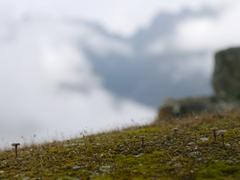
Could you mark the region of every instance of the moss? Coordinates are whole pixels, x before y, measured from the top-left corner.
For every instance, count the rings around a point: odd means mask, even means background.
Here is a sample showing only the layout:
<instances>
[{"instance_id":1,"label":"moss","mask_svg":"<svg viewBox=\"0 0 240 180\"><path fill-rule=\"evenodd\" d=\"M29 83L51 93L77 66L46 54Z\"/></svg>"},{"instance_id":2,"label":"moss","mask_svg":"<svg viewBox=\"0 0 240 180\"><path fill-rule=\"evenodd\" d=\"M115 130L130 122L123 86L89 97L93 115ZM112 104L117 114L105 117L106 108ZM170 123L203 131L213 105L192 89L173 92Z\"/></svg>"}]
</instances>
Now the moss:
<instances>
[{"instance_id":1,"label":"moss","mask_svg":"<svg viewBox=\"0 0 240 180\"><path fill-rule=\"evenodd\" d=\"M219 161L221 162L213 163L212 163L206 166L201 167L197 175L198 179L234 179L239 179L240 177L240 166L239 164L234 165L230 165L223 161Z\"/></svg>"},{"instance_id":2,"label":"moss","mask_svg":"<svg viewBox=\"0 0 240 180\"><path fill-rule=\"evenodd\" d=\"M230 113L204 115L196 117L187 117L180 120L174 120L142 127L133 127L121 131L117 131L88 136L83 138L78 138L60 142L56 142L39 145L34 145L20 149L19 154L19 158L15 159L13 151L6 151L0 152L0 179L23 179L27 177L31 179L36 179L40 178L45 179L115 179L240 179L240 125L239 112L228 112ZM213 126L220 130L226 130L223 146L221 137L217 137L216 143L212 136L212 130Z\"/></svg>"}]
</instances>

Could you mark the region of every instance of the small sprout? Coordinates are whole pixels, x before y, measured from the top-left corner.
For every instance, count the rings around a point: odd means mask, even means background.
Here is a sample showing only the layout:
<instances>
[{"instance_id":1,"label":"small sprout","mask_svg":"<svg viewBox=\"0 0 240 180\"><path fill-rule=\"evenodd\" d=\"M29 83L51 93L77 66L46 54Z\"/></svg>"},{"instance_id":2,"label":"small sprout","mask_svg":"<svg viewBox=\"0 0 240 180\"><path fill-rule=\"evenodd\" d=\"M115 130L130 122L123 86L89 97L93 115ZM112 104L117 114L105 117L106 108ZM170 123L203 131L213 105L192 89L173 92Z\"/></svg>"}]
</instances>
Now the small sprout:
<instances>
[{"instance_id":1,"label":"small sprout","mask_svg":"<svg viewBox=\"0 0 240 180\"><path fill-rule=\"evenodd\" d=\"M141 136L141 147L144 148L145 146L145 141L144 136Z\"/></svg>"},{"instance_id":2,"label":"small sprout","mask_svg":"<svg viewBox=\"0 0 240 180\"><path fill-rule=\"evenodd\" d=\"M226 130L220 130L216 133L221 136L222 140L222 143L224 147L225 145L225 137L224 136L226 132Z\"/></svg>"},{"instance_id":3,"label":"small sprout","mask_svg":"<svg viewBox=\"0 0 240 180\"><path fill-rule=\"evenodd\" d=\"M15 152L15 156L17 159L18 155L18 146L20 146L20 143L12 143L13 148L14 146Z\"/></svg>"},{"instance_id":4,"label":"small sprout","mask_svg":"<svg viewBox=\"0 0 240 180\"><path fill-rule=\"evenodd\" d=\"M174 135L176 135L178 133L179 129L177 128L173 128Z\"/></svg>"},{"instance_id":5,"label":"small sprout","mask_svg":"<svg viewBox=\"0 0 240 180\"><path fill-rule=\"evenodd\" d=\"M215 127L213 128L211 128L211 129L213 136L214 142L216 142L217 138L217 128Z\"/></svg>"},{"instance_id":6,"label":"small sprout","mask_svg":"<svg viewBox=\"0 0 240 180\"><path fill-rule=\"evenodd\" d=\"M166 140L169 141L171 140L171 137L170 136L166 136Z\"/></svg>"}]
</instances>

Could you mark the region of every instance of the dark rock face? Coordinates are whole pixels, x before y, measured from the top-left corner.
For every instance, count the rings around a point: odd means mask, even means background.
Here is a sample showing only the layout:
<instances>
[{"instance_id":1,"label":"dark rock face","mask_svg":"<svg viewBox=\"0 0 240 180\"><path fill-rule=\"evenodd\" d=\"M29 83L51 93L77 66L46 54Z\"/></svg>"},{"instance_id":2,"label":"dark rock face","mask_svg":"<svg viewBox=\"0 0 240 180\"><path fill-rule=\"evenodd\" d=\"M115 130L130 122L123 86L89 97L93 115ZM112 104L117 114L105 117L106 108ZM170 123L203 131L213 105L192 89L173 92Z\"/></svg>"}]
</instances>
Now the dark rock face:
<instances>
[{"instance_id":1,"label":"dark rock face","mask_svg":"<svg viewBox=\"0 0 240 180\"><path fill-rule=\"evenodd\" d=\"M214 96L208 97L201 97L189 98L167 101L161 108L159 112L158 119L166 119L174 117L197 114L204 112L209 113L216 113L228 110L236 109L240 109L240 47L238 48L232 48L225 50L220 51L216 53L215 58L215 68L212 79L213 88L215 92Z\"/></svg>"},{"instance_id":2,"label":"dark rock face","mask_svg":"<svg viewBox=\"0 0 240 180\"><path fill-rule=\"evenodd\" d=\"M179 117L187 115L195 115L200 113L205 112L215 111L216 109L217 100L213 97L199 97L195 98L188 98L176 100L172 99L168 100L161 108L158 115L160 118L173 117Z\"/></svg>"},{"instance_id":3,"label":"dark rock face","mask_svg":"<svg viewBox=\"0 0 240 180\"><path fill-rule=\"evenodd\" d=\"M239 109L240 105L240 101L227 101L223 99L221 99L215 96L211 96L213 97L197 97L193 98L177 99L178 100L171 99L169 100L162 106L161 107L157 117L156 122L160 120L166 120L178 117L190 116L194 115L198 115L202 113L218 113L216 114L226 111L231 111L229 110Z\"/></svg>"},{"instance_id":4,"label":"dark rock face","mask_svg":"<svg viewBox=\"0 0 240 180\"><path fill-rule=\"evenodd\" d=\"M215 55L215 68L213 76L213 87L215 91L215 93L217 97L229 100L240 100L240 48L231 48L226 50L220 51Z\"/></svg>"}]
</instances>

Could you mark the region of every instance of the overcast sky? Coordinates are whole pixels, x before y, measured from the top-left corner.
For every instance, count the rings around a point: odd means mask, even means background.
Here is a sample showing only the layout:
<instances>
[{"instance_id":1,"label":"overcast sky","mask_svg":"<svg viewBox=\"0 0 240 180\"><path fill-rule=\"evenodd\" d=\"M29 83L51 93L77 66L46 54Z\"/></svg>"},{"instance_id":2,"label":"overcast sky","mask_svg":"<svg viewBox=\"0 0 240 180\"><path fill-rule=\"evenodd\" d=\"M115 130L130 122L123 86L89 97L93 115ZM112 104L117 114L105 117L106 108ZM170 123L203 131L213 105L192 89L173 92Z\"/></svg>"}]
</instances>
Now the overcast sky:
<instances>
[{"instance_id":1,"label":"overcast sky","mask_svg":"<svg viewBox=\"0 0 240 180\"><path fill-rule=\"evenodd\" d=\"M152 18L157 14L162 11L178 11L184 7L188 7L191 9L198 9L204 7L212 8L219 10L228 8L235 5L234 4L238 2L235 0L188 0L129 0L68 0L0 0L0 12L1 18L8 16L11 16L17 18L23 14L37 14L35 15L44 14L47 16L62 17L60 16L76 17L88 20L96 21L100 23L106 27L110 31L123 34L124 35L128 35L134 32L140 27L150 24Z\"/></svg>"},{"instance_id":2,"label":"overcast sky","mask_svg":"<svg viewBox=\"0 0 240 180\"><path fill-rule=\"evenodd\" d=\"M31 129L30 134L37 131L29 126L43 126L44 137L51 138L55 132L64 132L68 135L74 135L84 129L95 132L138 123L143 124L152 121L156 113L156 109L131 97L145 91L144 98L148 99L150 94L154 100L156 95L160 95L158 89L171 92L171 96L177 93L174 88L166 89L168 83L186 84L182 88L184 97L192 93L192 86L202 92L210 88L210 84L205 86L197 82L193 85L196 76L208 80L212 71L213 53L220 48L239 45L240 35L240 2L236 0L118 0L0 0L0 116L1 125L0 133L11 134L12 138L21 137L21 133ZM73 91L57 91L62 82L66 82L71 87L76 87L83 90L77 93ZM105 84L108 80L115 83L117 90L126 90L127 96L121 96ZM94 22L92 26L81 21L77 23L71 23L63 18L76 18L89 22ZM207 9L218 15L203 15L195 16L194 13L201 12L202 9ZM84 51L87 46L97 55L94 60ZM135 42L136 33L142 28L146 34ZM155 81L159 81L159 73L163 73L162 78L163 86L157 87ZM167 22L153 22L157 18L167 18ZM95 23L102 25L106 31L94 26ZM109 32L128 37L124 38L113 36ZM187 18L177 17L180 13L187 14ZM156 94L149 92L146 87L156 90ZM133 93L129 94L129 85L133 86ZM171 24L170 29L165 29L165 24ZM169 12L162 16L156 16L162 12ZM187 7L191 12L181 11ZM50 130L52 135L46 134L46 130ZM137 49L138 45L142 45L142 49ZM170 81L173 75L174 82ZM24 21L29 18L33 20ZM199 55L203 52L203 56Z\"/></svg>"}]
</instances>

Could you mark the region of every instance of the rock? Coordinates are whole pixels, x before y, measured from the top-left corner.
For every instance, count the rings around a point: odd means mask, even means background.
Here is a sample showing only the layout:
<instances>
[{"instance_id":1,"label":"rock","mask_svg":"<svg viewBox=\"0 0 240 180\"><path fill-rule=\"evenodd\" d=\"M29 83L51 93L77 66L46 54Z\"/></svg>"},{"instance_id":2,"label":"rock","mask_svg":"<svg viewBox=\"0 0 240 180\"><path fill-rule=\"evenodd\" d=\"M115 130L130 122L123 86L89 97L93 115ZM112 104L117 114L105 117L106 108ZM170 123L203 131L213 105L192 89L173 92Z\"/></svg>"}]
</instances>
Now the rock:
<instances>
[{"instance_id":1,"label":"rock","mask_svg":"<svg viewBox=\"0 0 240 180\"><path fill-rule=\"evenodd\" d=\"M174 167L179 169L183 167L181 163L179 162L175 164L174 163Z\"/></svg>"},{"instance_id":2,"label":"rock","mask_svg":"<svg viewBox=\"0 0 240 180\"><path fill-rule=\"evenodd\" d=\"M189 142L188 145L191 146L196 144L193 142Z\"/></svg>"},{"instance_id":3,"label":"rock","mask_svg":"<svg viewBox=\"0 0 240 180\"><path fill-rule=\"evenodd\" d=\"M159 112L159 117L161 118L176 117L192 114L190 115L195 115L203 112L212 111L215 109L215 105L216 103L214 97L198 97L196 98L188 98L176 100L172 99L167 100L161 108Z\"/></svg>"},{"instance_id":4,"label":"rock","mask_svg":"<svg viewBox=\"0 0 240 180\"><path fill-rule=\"evenodd\" d=\"M209 138L205 137L199 139L203 142L208 142L209 140Z\"/></svg>"},{"instance_id":5,"label":"rock","mask_svg":"<svg viewBox=\"0 0 240 180\"><path fill-rule=\"evenodd\" d=\"M21 179L23 180L30 180L30 177L25 177L23 178Z\"/></svg>"},{"instance_id":6,"label":"rock","mask_svg":"<svg viewBox=\"0 0 240 180\"><path fill-rule=\"evenodd\" d=\"M218 130L217 133L217 135L223 135L228 131L224 130Z\"/></svg>"},{"instance_id":7,"label":"rock","mask_svg":"<svg viewBox=\"0 0 240 180\"><path fill-rule=\"evenodd\" d=\"M227 147L231 147L231 144L227 143L224 145Z\"/></svg>"},{"instance_id":8,"label":"rock","mask_svg":"<svg viewBox=\"0 0 240 180\"><path fill-rule=\"evenodd\" d=\"M106 166L102 166L100 167L100 171L105 173L110 171L111 167L112 166L107 165Z\"/></svg>"},{"instance_id":9,"label":"rock","mask_svg":"<svg viewBox=\"0 0 240 180\"><path fill-rule=\"evenodd\" d=\"M216 53L215 58L215 68L213 76L213 87L215 92L218 97L231 100L240 100L240 70L240 48L231 48L229 49L220 51Z\"/></svg>"},{"instance_id":10,"label":"rock","mask_svg":"<svg viewBox=\"0 0 240 180\"><path fill-rule=\"evenodd\" d=\"M144 153L141 153L134 156L137 158L140 157L144 155Z\"/></svg>"},{"instance_id":11,"label":"rock","mask_svg":"<svg viewBox=\"0 0 240 180\"><path fill-rule=\"evenodd\" d=\"M195 152L192 152L188 155L191 157L195 158L201 156L201 152L197 151L193 151Z\"/></svg>"},{"instance_id":12,"label":"rock","mask_svg":"<svg viewBox=\"0 0 240 180\"><path fill-rule=\"evenodd\" d=\"M156 122L160 122L162 120L168 120L173 118L180 117L179 119L184 116L193 115L195 116L201 113L217 113L236 109L240 108L240 47L238 48L232 48L225 50L220 51L216 53L215 58L215 67L212 79L212 85L215 92L212 96L206 97L194 97L179 99L169 99L161 106Z\"/></svg>"},{"instance_id":13,"label":"rock","mask_svg":"<svg viewBox=\"0 0 240 180\"><path fill-rule=\"evenodd\" d=\"M74 166L73 165L72 170L77 170L81 169L81 166Z\"/></svg>"}]
</instances>

